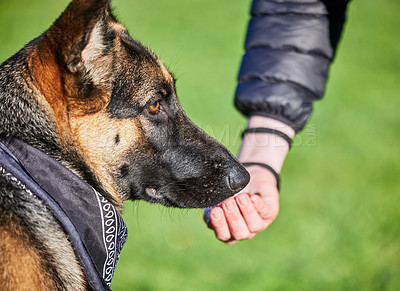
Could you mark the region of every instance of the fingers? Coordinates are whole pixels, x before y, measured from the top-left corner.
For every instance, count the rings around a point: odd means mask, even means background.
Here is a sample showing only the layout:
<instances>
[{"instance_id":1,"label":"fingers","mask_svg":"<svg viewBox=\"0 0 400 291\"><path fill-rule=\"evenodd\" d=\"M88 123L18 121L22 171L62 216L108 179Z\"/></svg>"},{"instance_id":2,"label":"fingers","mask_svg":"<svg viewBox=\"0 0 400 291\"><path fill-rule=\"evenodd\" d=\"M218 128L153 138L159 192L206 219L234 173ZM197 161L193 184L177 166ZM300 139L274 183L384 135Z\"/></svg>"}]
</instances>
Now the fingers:
<instances>
[{"instance_id":1,"label":"fingers","mask_svg":"<svg viewBox=\"0 0 400 291\"><path fill-rule=\"evenodd\" d=\"M224 212L228 227L230 231L232 237L236 240L242 240L249 239L251 235L251 231L249 229L245 220L242 215L237 203L237 199L231 198L222 203L222 208ZM249 205L251 204L249 200Z\"/></svg>"},{"instance_id":2,"label":"fingers","mask_svg":"<svg viewBox=\"0 0 400 291\"><path fill-rule=\"evenodd\" d=\"M205 220L210 228L214 230L216 237L220 240L228 244L232 244L239 240L245 240L253 238L258 233L264 230L273 222L277 215L279 210L279 206L264 201L259 195L253 195L241 194L233 198L231 198L222 203L222 205L205 211Z\"/></svg>"},{"instance_id":3,"label":"fingers","mask_svg":"<svg viewBox=\"0 0 400 291\"><path fill-rule=\"evenodd\" d=\"M220 207L216 207L210 210L205 211L206 222L208 221L209 228L213 229L217 238L222 241L231 244L239 240L243 240L250 239L255 236L255 234L263 230L267 227L267 223L263 219L259 212L264 213L268 212L263 209L266 207L262 200L255 199L256 204L251 200L249 195L245 194L241 194L235 198L231 198L225 201ZM208 214L209 216L209 220L207 220Z\"/></svg>"},{"instance_id":4,"label":"fingers","mask_svg":"<svg viewBox=\"0 0 400 291\"><path fill-rule=\"evenodd\" d=\"M250 233L258 233L266 228L265 218L264 213L268 212L268 208L258 195L254 195L256 199L252 199L249 195L245 194L240 194L236 199L238 205L243 218ZM256 204L252 201L255 200Z\"/></svg>"},{"instance_id":5,"label":"fingers","mask_svg":"<svg viewBox=\"0 0 400 291\"><path fill-rule=\"evenodd\" d=\"M227 242L231 239L231 235L225 216L223 209L220 207L216 207L211 210L210 215L210 222L209 227L213 229L217 238L222 241Z\"/></svg>"},{"instance_id":6,"label":"fingers","mask_svg":"<svg viewBox=\"0 0 400 291\"><path fill-rule=\"evenodd\" d=\"M273 202L274 201L265 201L258 195L251 195L250 198L254 207L257 211L260 217L265 221L271 221L271 222L277 217L279 209L279 205L278 204Z\"/></svg>"},{"instance_id":7,"label":"fingers","mask_svg":"<svg viewBox=\"0 0 400 291\"><path fill-rule=\"evenodd\" d=\"M209 227L213 229L217 238L222 241L228 244L234 244L237 240L246 239L245 236L249 236L247 228L242 218L240 220L240 213L234 199L230 199L224 202L221 207L216 207L211 210L210 215L210 222Z\"/></svg>"}]
</instances>

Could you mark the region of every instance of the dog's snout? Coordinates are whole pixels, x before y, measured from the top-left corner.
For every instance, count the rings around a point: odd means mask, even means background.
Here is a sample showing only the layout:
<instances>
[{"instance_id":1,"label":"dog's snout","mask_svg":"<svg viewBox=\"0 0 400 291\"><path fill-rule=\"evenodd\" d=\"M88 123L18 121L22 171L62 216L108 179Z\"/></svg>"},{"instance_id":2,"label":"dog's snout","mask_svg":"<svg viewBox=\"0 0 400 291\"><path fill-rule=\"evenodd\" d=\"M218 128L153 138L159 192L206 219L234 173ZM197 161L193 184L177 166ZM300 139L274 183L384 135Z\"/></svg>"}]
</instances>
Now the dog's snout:
<instances>
[{"instance_id":1,"label":"dog's snout","mask_svg":"<svg viewBox=\"0 0 400 291\"><path fill-rule=\"evenodd\" d=\"M243 166L240 165L230 168L227 177L227 181L228 185L232 191L237 192L238 192L245 187L248 183L250 179L250 176Z\"/></svg>"}]
</instances>

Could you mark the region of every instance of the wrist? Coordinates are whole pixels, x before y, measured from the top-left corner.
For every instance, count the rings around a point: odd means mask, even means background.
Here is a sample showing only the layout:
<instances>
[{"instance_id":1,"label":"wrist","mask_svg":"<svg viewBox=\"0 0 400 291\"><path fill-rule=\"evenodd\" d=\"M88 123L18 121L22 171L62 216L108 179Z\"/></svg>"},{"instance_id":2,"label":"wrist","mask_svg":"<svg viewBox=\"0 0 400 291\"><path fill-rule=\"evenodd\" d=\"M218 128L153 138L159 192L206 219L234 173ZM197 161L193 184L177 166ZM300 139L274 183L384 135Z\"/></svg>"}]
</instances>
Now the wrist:
<instances>
[{"instance_id":1,"label":"wrist","mask_svg":"<svg viewBox=\"0 0 400 291\"><path fill-rule=\"evenodd\" d=\"M261 127L268 128L280 131L284 133L288 136L293 139L296 133L294 129L288 125L282 122L272 118L256 115L254 115L249 117L248 122L248 128L254 128Z\"/></svg>"},{"instance_id":2,"label":"wrist","mask_svg":"<svg viewBox=\"0 0 400 291\"><path fill-rule=\"evenodd\" d=\"M238 160L243 163L246 162L257 162L267 164L273 168L277 173L280 173L285 159L287 154L289 150L287 143L283 142L277 144L276 137L271 134L262 134L265 135L261 138L253 139L249 136L250 137L244 137L240 151L238 156Z\"/></svg>"},{"instance_id":3,"label":"wrist","mask_svg":"<svg viewBox=\"0 0 400 291\"><path fill-rule=\"evenodd\" d=\"M280 173L282 167L286 156L289 150L289 144L285 139L277 135L269 133L259 133L248 133L244 135L241 148L238 156L239 162L257 162L266 164L270 166L278 173ZM280 131L292 139L296 132L289 126L279 121L270 118L259 116L250 116L248 124L248 128L262 127Z\"/></svg>"}]
</instances>

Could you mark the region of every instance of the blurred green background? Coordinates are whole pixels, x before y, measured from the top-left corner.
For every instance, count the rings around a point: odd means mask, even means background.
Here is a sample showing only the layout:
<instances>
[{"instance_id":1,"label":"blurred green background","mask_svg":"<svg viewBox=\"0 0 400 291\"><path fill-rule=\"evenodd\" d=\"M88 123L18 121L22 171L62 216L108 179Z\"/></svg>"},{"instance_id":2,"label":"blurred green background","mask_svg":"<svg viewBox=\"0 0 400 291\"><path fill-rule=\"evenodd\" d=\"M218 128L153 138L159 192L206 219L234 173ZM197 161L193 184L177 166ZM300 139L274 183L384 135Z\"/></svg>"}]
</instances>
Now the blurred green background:
<instances>
[{"instance_id":1,"label":"blurred green background","mask_svg":"<svg viewBox=\"0 0 400 291\"><path fill-rule=\"evenodd\" d=\"M127 203L124 208L124 216L129 228L129 239L122 252L112 287L116 290L400 290L400 40L400 0L365 1L352 1L348 13L348 20L335 63L332 67L325 98L315 105L315 111L306 129L297 136L282 173L281 209L279 217L270 228L251 240L227 246L217 241L202 221L202 211L172 209L140 202ZM180 100L189 116L202 127L236 153L240 145L239 132L244 129L246 121L233 107L233 97L249 14L250 0L171 0L167 1L129 0L114 0L113 4L117 16L128 28L131 35L153 49L178 78L177 89ZM30 40L44 31L67 5L67 0L0 0L0 61L5 60Z\"/></svg>"}]
</instances>

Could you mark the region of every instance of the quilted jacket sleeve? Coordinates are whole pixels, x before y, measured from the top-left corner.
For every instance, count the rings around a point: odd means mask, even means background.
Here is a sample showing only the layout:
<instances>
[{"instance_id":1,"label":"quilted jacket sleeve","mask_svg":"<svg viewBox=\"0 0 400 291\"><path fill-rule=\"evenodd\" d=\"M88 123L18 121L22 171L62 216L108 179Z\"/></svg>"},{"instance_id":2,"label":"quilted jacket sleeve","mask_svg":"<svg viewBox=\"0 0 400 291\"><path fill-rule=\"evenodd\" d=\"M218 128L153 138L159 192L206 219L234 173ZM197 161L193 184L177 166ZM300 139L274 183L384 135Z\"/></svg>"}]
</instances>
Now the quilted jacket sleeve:
<instances>
[{"instance_id":1,"label":"quilted jacket sleeve","mask_svg":"<svg viewBox=\"0 0 400 291\"><path fill-rule=\"evenodd\" d=\"M334 55L337 43L340 37L345 17L345 12L348 0L323 0L254 0L251 11L252 17L249 23L245 46L246 50L239 73L239 81L236 92L235 105L245 116L262 115L282 121L298 131L304 127L312 111L312 103L323 96L329 68Z\"/></svg>"}]
</instances>

